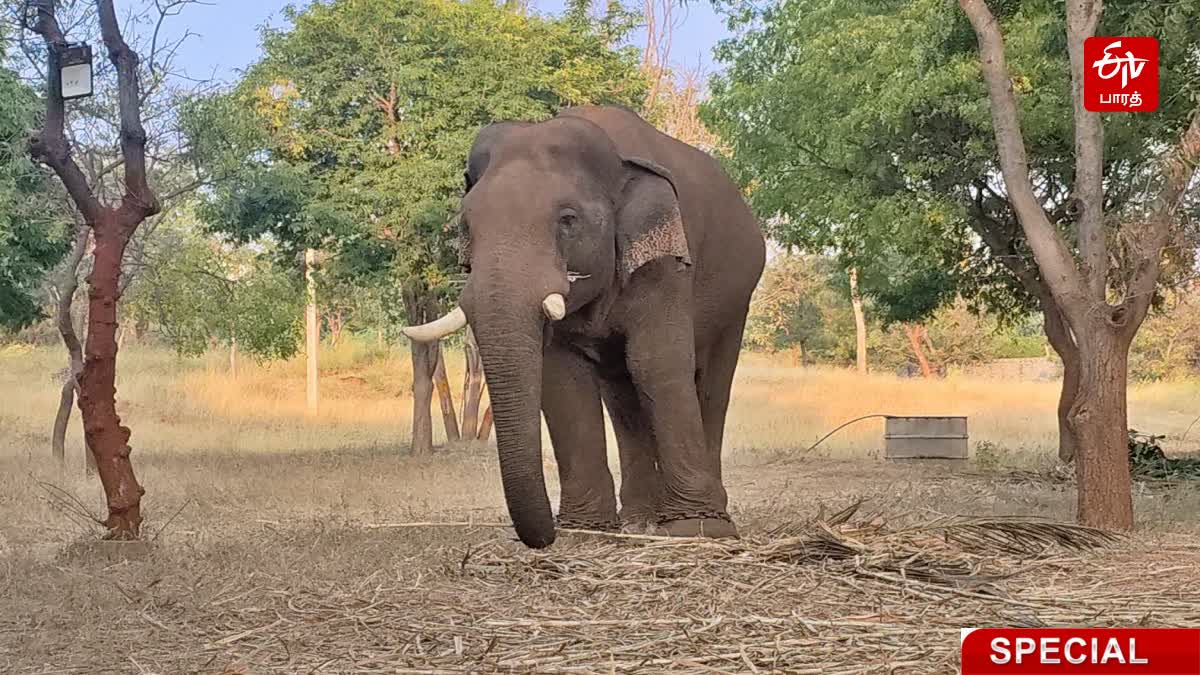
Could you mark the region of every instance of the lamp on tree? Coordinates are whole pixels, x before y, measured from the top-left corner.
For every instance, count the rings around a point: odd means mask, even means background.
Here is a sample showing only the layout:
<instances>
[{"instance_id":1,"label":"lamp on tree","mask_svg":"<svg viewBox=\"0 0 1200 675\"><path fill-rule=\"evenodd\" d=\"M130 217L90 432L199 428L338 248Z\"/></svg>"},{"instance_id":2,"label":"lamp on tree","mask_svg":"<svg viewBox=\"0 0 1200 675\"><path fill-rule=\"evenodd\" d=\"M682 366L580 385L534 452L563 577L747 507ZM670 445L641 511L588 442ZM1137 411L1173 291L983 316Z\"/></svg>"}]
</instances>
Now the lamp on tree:
<instances>
[{"instance_id":1,"label":"lamp on tree","mask_svg":"<svg viewBox=\"0 0 1200 675\"><path fill-rule=\"evenodd\" d=\"M93 74L92 51L90 45L83 43L76 43L67 45L57 52L61 86L61 92L63 100L71 100L93 96Z\"/></svg>"}]
</instances>

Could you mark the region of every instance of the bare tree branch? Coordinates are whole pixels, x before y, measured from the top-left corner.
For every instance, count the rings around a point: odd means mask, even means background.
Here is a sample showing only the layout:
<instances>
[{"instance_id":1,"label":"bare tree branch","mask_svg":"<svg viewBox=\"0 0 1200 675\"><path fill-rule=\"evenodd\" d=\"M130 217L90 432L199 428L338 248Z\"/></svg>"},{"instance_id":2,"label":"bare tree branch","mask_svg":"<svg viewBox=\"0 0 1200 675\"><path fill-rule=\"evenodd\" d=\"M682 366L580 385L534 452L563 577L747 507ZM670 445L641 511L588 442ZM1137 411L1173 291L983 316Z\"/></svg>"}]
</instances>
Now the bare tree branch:
<instances>
[{"instance_id":1,"label":"bare tree branch","mask_svg":"<svg viewBox=\"0 0 1200 675\"><path fill-rule=\"evenodd\" d=\"M42 132L30 140L31 155L51 168L59 177L87 223L92 226L100 217L105 208L91 191L87 178L71 154L71 146L66 137L66 112L62 92L61 72L58 67L50 67L47 73L46 116ZM41 36L52 56L53 62L57 63L62 50L66 48L67 41L54 13L40 2L35 8L36 18L31 29Z\"/></svg>"},{"instance_id":2,"label":"bare tree branch","mask_svg":"<svg viewBox=\"0 0 1200 675\"><path fill-rule=\"evenodd\" d=\"M121 227L131 232L142 220L159 212L161 205L148 184L146 168L146 133L141 120L141 98L138 77L138 57L124 40L118 24L112 0L97 0L102 36L110 58L117 71L118 81L122 155L125 161L125 179L126 189L119 212L121 217Z\"/></svg>"},{"instance_id":3,"label":"bare tree branch","mask_svg":"<svg viewBox=\"0 0 1200 675\"><path fill-rule=\"evenodd\" d=\"M1147 312L1158 282L1163 251L1169 243L1173 227L1179 220L1179 213L1200 164L1200 107L1194 112L1189 126L1175 146L1164 158L1161 173L1161 187L1154 199L1144 226L1134 231L1131 244L1136 257L1133 275L1128 288L1128 295L1124 304L1131 315L1125 324L1136 328Z\"/></svg>"},{"instance_id":4,"label":"bare tree branch","mask_svg":"<svg viewBox=\"0 0 1200 675\"><path fill-rule=\"evenodd\" d=\"M1078 216L1078 243L1083 272L1092 302L1106 302L1107 279L1109 267L1108 243L1104 225L1104 192L1103 177L1104 155L1104 133L1099 113L1087 111L1084 104L1084 41L1094 35L1101 14L1101 4L1092 0L1070 0L1066 3L1068 48L1071 66L1072 96L1074 107L1076 168L1074 186Z\"/></svg>"},{"instance_id":5,"label":"bare tree branch","mask_svg":"<svg viewBox=\"0 0 1200 675\"><path fill-rule=\"evenodd\" d=\"M983 73L988 86L994 128L1006 190L1016 212L1036 261L1049 288L1076 326L1082 326L1084 317L1094 299L1088 296L1087 288L1067 245L1048 218L1032 187L1026 150L1018 116L1018 111L1004 54L1004 43L997 20L983 0L959 0L960 5L972 23L978 39Z\"/></svg>"}]
</instances>

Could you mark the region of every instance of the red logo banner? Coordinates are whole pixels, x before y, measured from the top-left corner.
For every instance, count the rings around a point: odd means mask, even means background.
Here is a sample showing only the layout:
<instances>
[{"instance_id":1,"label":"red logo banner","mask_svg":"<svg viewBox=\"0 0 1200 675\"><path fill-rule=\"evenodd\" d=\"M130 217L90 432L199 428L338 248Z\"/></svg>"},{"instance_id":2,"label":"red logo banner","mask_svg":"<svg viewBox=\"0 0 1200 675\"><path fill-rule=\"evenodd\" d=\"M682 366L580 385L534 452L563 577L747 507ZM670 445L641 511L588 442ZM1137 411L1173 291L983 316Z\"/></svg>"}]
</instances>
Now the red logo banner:
<instances>
[{"instance_id":1,"label":"red logo banner","mask_svg":"<svg viewBox=\"0 0 1200 675\"><path fill-rule=\"evenodd\" d=\"M962 630L961 675L1044 674L1070 673L1076 675L1127 673L1143 675L1200 675L1200 629L1014 629L983 628Z\"/></svg>"},{"instance_id":2,"label":"red logo banner","mask_svg":"<svg viewBox=\"0 0 1200 675\"><path fill-rule=\"evenodd\" d=\"M1159 107L1159 43L1154 37L1093 37L1086 40L1084 46L1084 106L1089 112L1152 112Z\"/></svg>"}]
</instances>

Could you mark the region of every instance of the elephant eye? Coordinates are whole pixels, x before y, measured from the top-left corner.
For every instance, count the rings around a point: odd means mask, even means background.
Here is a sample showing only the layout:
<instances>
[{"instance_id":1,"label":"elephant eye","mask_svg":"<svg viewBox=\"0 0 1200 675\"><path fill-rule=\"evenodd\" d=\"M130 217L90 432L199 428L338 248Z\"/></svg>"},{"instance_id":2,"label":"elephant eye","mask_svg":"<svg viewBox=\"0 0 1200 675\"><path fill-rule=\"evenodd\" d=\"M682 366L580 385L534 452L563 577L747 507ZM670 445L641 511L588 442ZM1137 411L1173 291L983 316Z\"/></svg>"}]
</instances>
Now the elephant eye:
<instances>
[{"instance_id":1,"label":"elephant eye","mask_svg":"<svg viewBox=\"0 0 1200 675\"><path fill-rule=\"evenodd\" d=\"M574 228L578 220L578 213L573 209L567 208L562 210L559 217L559 224L560 228L568 231Z\"/></svg>"}]
</instances>

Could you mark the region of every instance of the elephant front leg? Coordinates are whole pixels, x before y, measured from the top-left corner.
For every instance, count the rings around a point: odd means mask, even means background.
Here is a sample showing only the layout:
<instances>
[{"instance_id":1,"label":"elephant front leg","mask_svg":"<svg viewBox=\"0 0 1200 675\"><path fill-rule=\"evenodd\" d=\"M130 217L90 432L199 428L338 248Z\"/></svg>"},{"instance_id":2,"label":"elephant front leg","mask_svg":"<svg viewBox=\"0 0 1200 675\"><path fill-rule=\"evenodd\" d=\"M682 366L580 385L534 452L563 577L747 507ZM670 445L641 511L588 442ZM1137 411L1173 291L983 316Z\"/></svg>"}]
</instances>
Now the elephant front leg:
<instances>
[{"instance_id":1,"label":"elephant front leg","mask_svg":"<svg viewBox=\"0 0 1200 675\"><path fill-rule=\"evenodd\" d=\"M583 356L564 346L552 343L545 350L543 360L542 406L548 426L560 477L561 495L558 523L563 528L614 530L619 527L613 478L608 467L606 441L600 393L593 365Z\"/></svg>"},{"instance_id":2,"label":"elephant front leg","mask_svg":"<svg viewBox=\"0 0 1200 675\"><path fill-rule=\"evenodd\" d=\"M618 445L621 475L620 488L620 519L624 529L635 532L651 530L657 524L661 490L661 481L657 461L657 452L649 418L643 412L637 392L628 376L615 376L601 380L603 399L611 420Z\"/></svg>"},{"instance_id":3,"label":"elephant front leg","mask_svg":"<svg viewBox=\"0 0 1200 675\"><path fill-rule=\"evenodd\" d=\"M737 530L727 512L727 495L721 480L720 455L709 451L695 381L695 358L689 321L659 323L675 334L661 335L650 331L638 336L631 336L628 345L627 361L642 407L650 422L657 447L658 465L662 483L658 512L659 526L672 536L737 537Z\"/></svg>"}]
</instances>

